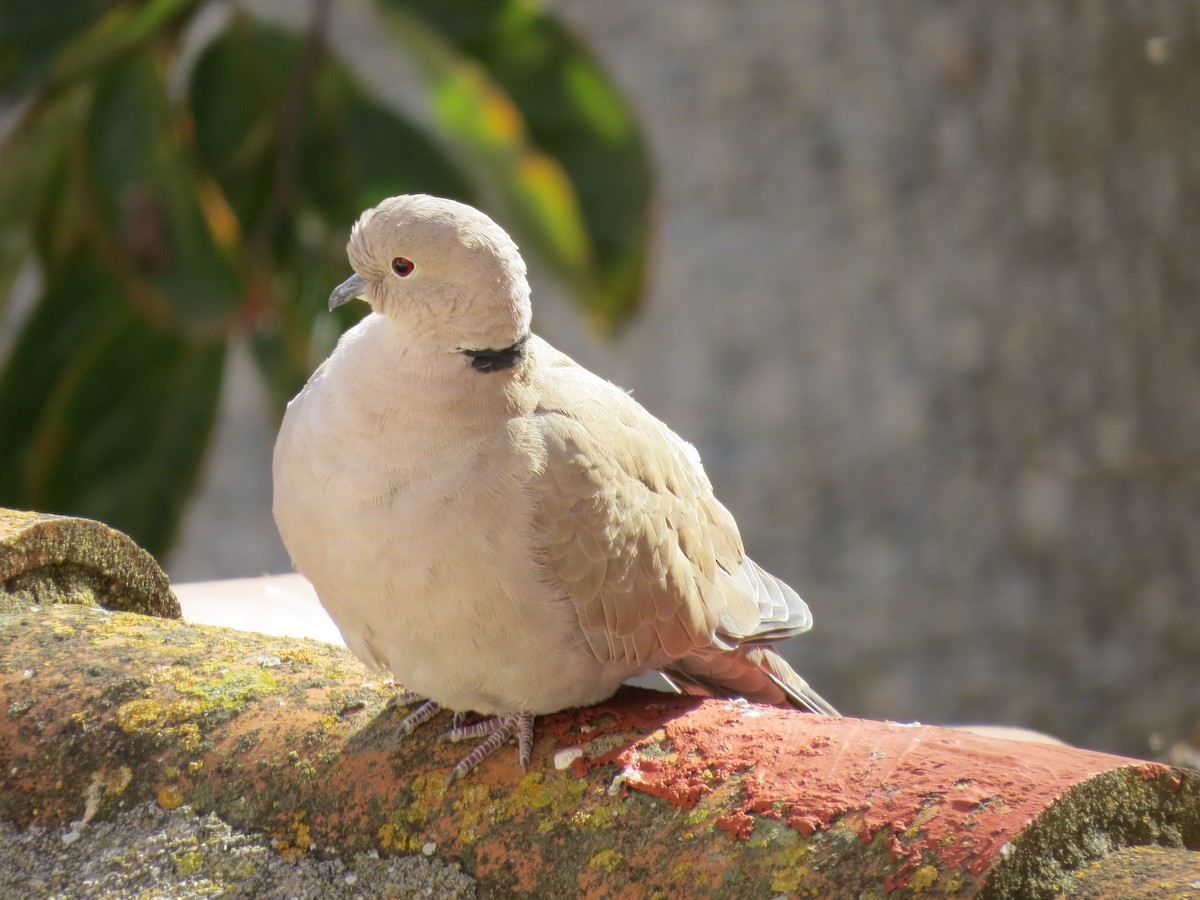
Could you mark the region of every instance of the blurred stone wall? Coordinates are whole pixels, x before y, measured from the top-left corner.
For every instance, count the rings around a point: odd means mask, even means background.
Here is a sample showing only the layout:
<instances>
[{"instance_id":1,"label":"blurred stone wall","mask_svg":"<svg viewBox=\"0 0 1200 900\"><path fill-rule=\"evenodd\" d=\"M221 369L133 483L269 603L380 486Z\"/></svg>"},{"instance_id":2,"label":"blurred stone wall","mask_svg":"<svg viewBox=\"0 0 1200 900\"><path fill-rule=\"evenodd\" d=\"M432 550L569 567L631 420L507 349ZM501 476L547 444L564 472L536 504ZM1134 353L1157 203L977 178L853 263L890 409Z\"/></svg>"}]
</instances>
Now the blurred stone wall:
<instances>
[{"instance_id":1,"label":"blurred stone wall","mask_svg":"<svg viewBox=\"0 0 1200 900\"><path fill-rule=\"evenodd\" d=\"M708 0L553 0L549 4L592 46L642 115L661 173L656 266L643 314L613 344L597 344L553 287L535 281L538 329L582 362L625 387L699 448L719 495L737 516L752 556L795 586L814 608L816 631L789 647L804 675L847 713L902 720L1004 722L1037 727L1084 745L1145 755L1152 731L1175 737L1200 717L1200 12L1193 2L907 4ZM178 577L212 577L286 565L264 512L270 437L247 411L260 401L232 395L218 453L171 570ZM210 554L218 530L234 545L221 561Z\"/></svg>"}]
</instances>

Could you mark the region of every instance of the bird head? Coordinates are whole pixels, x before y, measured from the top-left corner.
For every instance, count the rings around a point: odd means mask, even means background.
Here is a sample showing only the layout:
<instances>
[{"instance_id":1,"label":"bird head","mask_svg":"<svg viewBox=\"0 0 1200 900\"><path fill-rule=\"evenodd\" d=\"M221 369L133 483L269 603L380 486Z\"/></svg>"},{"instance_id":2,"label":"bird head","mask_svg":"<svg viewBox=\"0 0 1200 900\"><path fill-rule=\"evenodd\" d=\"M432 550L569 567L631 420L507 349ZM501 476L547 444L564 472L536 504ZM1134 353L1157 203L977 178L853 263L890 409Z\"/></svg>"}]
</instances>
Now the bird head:
<instances>
[{"instance_id":1,"label":"bird head","mask_svg":"<svg viewBox=\"0 0 1200 900\"><path fill-rule=\"evenodd\" d=\"M531 317L530 294L524 262L513 239L490 218L468 205L427 195L403 195L387 199L361 215L352 230L346 253L356 273L335 289L329 299L330 310L359 297L397 326L409 340L427 341L457 352L508 347L528 334Z\"/></svg>"}]
</instances>

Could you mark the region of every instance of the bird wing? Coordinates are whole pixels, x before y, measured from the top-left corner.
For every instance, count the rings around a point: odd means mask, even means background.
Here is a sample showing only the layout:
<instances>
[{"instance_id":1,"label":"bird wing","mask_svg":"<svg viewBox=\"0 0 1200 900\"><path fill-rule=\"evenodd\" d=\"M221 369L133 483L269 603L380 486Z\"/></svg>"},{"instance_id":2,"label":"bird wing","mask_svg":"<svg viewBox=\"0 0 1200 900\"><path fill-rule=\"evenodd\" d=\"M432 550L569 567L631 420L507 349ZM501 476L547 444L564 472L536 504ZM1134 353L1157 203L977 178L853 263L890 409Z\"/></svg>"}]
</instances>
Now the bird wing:
<instances>
[{"instance_id":1,"label":"bird wing","mask_svg":"<svg viewBox=\"0 0 1200 900\"><path fill-rule=\"evenodd\" d=\"M543 383L536 416L546 448L546 465L536 484L538 507L535 529L545 564L573 602L586 643L601 661L627 661L648 669L703 649L729 649L739 644L772 641L805 631L812 623L807 607L794 591L747 559L733 516L716 500L695 450L625 393L541 342L537 348Z\"/></svg>"}]
</instances>

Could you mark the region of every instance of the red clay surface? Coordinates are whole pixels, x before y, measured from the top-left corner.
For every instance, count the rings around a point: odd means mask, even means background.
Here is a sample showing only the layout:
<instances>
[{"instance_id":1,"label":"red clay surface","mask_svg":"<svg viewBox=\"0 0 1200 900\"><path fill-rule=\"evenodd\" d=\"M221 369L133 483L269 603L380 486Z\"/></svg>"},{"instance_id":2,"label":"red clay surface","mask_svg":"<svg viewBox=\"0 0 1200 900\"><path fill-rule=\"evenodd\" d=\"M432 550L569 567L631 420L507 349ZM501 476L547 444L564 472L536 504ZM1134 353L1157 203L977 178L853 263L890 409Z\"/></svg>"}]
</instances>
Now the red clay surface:
<instances>
[{"instance_id":1,"label":"red clay surface","mask_svg":"<svg viewBox=\"0 0 1200 900\"><path fill-rule=\"evenodd\" d=\"M907 859L888 888L904 887L925 852L933 852L947 869L965 868L977 876L989 868L1000 848L1072 785L1133 761L1120 757L1053 744L1003 740L936 726L891 724L853 718L812 720L789 711L740 702L707 701L664 721L661 710L652 722L640 722L641 707L623 704L620 696L605 709L619 716L614 731L660 725L661 732L600 759L624 766L628 786L689 809L719 786L736 778L738 793L731 812L719 821L720 828L745 839L751 835L756 815L780 818L805 835L836 823L855 825L865 844L884 831L894 859ZM1137 762L1148 778L1168 771L1166 766ZM580 760L575 764L581 772L599 760Z\"/></svg>"}]
</instances>

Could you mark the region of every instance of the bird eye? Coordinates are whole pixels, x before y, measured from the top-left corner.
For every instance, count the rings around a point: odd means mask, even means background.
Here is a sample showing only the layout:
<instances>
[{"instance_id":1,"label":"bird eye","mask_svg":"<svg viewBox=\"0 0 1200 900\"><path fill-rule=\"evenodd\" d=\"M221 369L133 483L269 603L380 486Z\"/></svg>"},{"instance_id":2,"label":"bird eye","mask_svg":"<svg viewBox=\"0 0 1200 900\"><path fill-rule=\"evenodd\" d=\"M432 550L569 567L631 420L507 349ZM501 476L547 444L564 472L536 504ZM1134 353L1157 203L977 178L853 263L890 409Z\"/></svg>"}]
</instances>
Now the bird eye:
<instances>
[{"instance_id":1,"label":"bird eye","mask_svg":"<svg viewBox=\"0 0 1200 900\"><path fill-rule=\"evenodd\" d=\"M402 257L397 257L392 260L391 266L394 273L401 277L406 277L414 271L415 266L409 259Z\"/></svg>"}]
</instances>

